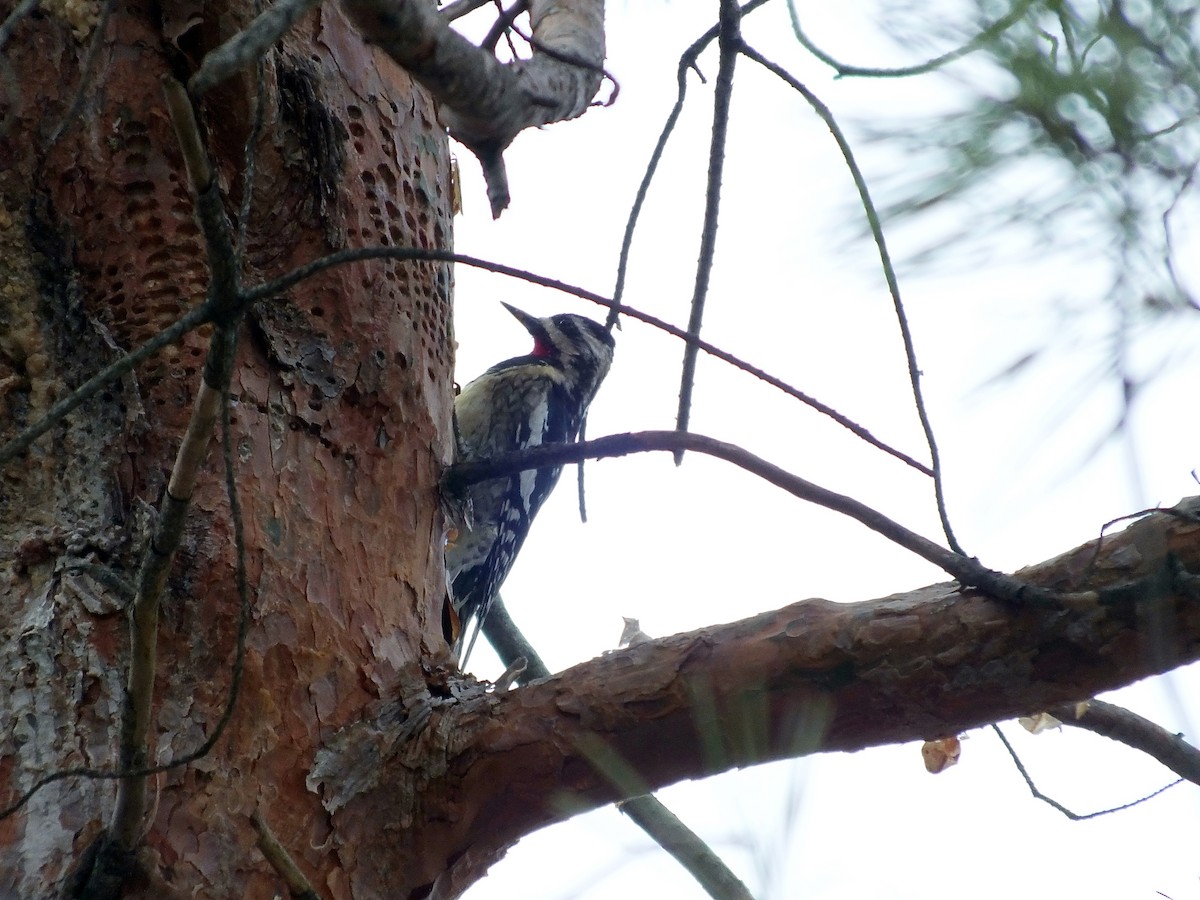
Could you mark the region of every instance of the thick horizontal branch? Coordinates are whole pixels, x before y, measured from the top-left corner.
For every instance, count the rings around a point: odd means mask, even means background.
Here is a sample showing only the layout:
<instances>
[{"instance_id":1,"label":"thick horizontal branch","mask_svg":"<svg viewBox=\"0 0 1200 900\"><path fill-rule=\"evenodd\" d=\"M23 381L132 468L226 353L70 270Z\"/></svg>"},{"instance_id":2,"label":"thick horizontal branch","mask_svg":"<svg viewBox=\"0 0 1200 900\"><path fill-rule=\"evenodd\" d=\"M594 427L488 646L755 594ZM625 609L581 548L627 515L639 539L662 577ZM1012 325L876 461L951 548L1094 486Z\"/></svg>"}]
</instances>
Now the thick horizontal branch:
<instances>
[{"instance_id":1,"label":"thick horizontal branch","mask_svg":"<svg viewBox=\"0 0 1200 900\"><path fill-rule=\"evenodd\" d=\"M1200 605L1187 572L1200 570L1200 497L1150 516L1119 533L1018 573L1021 579L1055 592L1090 591L1111 601L1079 609L1004 604L945 583L854 605L808 600L741 621L638 644L500 695L463 692L461 702L431 696L432 714L416 739L392 739L380 756L378 736L398 730L384 718L343 732L336 758L322 761L322 790L328 804L336 797L338 832L362 853L371 842L385 841L433 896L451 896L524 834L571 815L682 780L799 755L939 737L1099 693L1200 659ZM373 789L347 792L337 783L344 756L353 757L359 728L373 768ZM461 847L450 868L429 859L431 848ZM424 826L403 833L385 824L411 821L419 804ZM795 568L780 572L780 585L793 583ZM414 696L406 696L403 708L418 708Z\"/></svg>"}]
</instances>

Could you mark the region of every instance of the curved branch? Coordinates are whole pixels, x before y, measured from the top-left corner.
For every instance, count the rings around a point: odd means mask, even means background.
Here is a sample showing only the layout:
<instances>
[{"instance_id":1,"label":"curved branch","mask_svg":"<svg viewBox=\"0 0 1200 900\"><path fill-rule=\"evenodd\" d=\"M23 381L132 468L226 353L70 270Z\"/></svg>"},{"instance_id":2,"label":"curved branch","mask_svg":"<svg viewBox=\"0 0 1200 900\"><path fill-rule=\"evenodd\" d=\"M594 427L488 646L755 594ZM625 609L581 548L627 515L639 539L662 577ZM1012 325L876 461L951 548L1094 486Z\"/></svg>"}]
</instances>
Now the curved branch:
<instances>
[{"instance_id":1,"label":"curved branch","mask_svg":"<svg viewBox=\"0 0 1200 900\"><path fill-rule=\"evenodd\" d=\"M961 46L921 63L908 66L889 68L859 66L841 62L815 45L802 29L795 6L795 0L788 0L788 8L794 34L798 42L817 59L833 68L839 78L849 76L881 78L893 78L908 77L927 73L972 53L1002 33L1022 18L1032 5L1032 0L1018 0L1008 13L986 27Z\"/></svg>"},{"instance_id":2,"label":"curved branch","mask_svg":"<svg viewBox=\"0 0 1200 900\"><path fill-rule=\"evenodd\" d=\"M868 224L878 250L881 266L893 304L903 344L916 411L929 447L936 505L948 543L955 552L965 556L965 551L958 543L951 526L945 500L939 451L927 410L921 385L921 371L918 364L911 330L901 297L897 278L878 213L861 170L853 152L831 111L819 98L789 72L743 43L741 52L777 76L803 97L827 126L839 147L858 192Z\"/></svg>"},{"instance_id":3,"label":"curved branch","mask_svg":"<svg viewBox=\"0 0 1200 900\"><path fill-rule=\"evenodd\" d=\"M1056 596L1033 585L987 568L975 559L953 552L914 532L855 499L826 489L789 472L737 446L693 433L670 431L648 431L615 435L573 444L549 445L488 460L457 464L447 469L442 482L446 491L455 492L472 483L529 469L555 467L584 460L622 456L640 452L694 450L732 463L799 498L850 517L947 572L963 584L979 588L994 597L1012 602L1054 606L1065 602L1086 605L1099 601L1094 595Z\"/></svg>"},{"instance_id":4,"label":"curved branch","mask_svg":"<svg viewBox=\"0 0 1200 900\"><path fill-rule=\"evenodd\" d=\"M452 262L519 279L583 299L642 322L682 340L780 390L841 425L861 439L927 476L935 474L930 467L878 439L862 426L768 372L659 318L586 289L515 267L441 249L375 246L340 251L305 264L277 279L245 291L246 300L253 302L281 294L293 286L326 269L355 262L374 259L417 260Z\"/></svg>"},{"instance_id":5,"label":"curved branch","mask_svg":"<svg viewBox=\"0 0 1200 900\"><path fill-rule=\"evenodd\" d=\"M999 739L1034 798L1045 803L1071 821L1084 821L1128 810L1158 796L1167 790L1181 783L1184 779L1179 779L1156 790L1151 793L1122 804L1086 813L1077 813L1039 788L1009 740L997 724L993 724L990 728Z\"/></svg>"},{"instance_id":6,"label":"curved branch","mask_svg":"<svg viewBox=\"0 0 1200 900\"><path fill-rule=\"evenodd\" d=\"M629 259L634 235L651 183L656 175L665 149L683 109L687 92L687 73L694 70L698 73L697 61L701 53L719 35L720 27L719 23L710 28L681 54L677 67L677 97L665 120L640 182L626 222L619 258L613 297L615 304L619 304L623 297ZM740 16L745 16L764 5L768 0L749 0L740 10ZM610 327L615 324L620 309L616 306L612 306L607 322Z\"/></svg>"}]
</instances>

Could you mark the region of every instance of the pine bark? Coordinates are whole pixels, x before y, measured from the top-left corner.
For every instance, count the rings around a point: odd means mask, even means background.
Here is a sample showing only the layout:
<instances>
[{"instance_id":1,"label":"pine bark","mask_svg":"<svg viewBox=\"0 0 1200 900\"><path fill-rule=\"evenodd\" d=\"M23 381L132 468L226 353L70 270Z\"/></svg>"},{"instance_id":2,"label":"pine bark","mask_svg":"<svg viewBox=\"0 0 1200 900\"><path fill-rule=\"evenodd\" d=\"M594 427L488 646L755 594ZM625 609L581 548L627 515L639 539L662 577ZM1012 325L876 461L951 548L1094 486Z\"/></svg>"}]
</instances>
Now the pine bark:
<instances>
[{"instance_id":1,"label":"pine bark","mask_svg":"<svg viewBox=\"0 0 1200 900\"><path fill-rule=\"evenodd\" d=\"M226 736L208 758L156 778L153 809L128 896L275 897L280 881L258 853L249 817L257 808L322 893L345 898L356 861L338 850L318 798L304 783L316 746L393 689L401 673L445 652L439 630L443 584L437 479L448 457L453 353L448 266L375 261L328 271L254 311L244 329L231 394L236 481L244 507L253 616L238 709ZM205 52L250 18L250 4L200 8L116 3L89 78L80 69L88 46L55 14L35 13L21 21L6 51L19 92L0 143L0 389L2 440L39 417L54 400L204 299L209 268L159 81L166 73L184 79ZM0 781L5 802L44 774L66 766L113 767L128 643L122 593L108 586L104 571L131 580L200 379L208 331L202 328L84 406L0 475L0 660L12 677L0 695ZM265 108L245 269L246 283L265 280L334 250L375 244L450 248L450 183L448 147L432 101L329 6L310 16L265 59ZM228 695L238 608L230 519L215 436L162 611L151 758L161 763L195 748L212 728ZM62 888L111 813L114 781L74 778L45 787L20 813L0 823L0 896L49 896ZM208 94L198 110L233 218L243 195L243 147L251 129L253 69ZM80 113L50 140L80 90Z\"/></svg>"},{"instance_id":2,"label":"pine bark","mask_svg":"<svg viewBox=\"0 0 1200 900\"><path fill-rule=\"evenodd\" d=\"M453 346L447 265L375 261L331 270L256 308L245 327L231 392L235 478L244 508L253 613L239 704L229 731L209 757L162 775L125 896L268 897L281 893L281 879L256 850L255 811L324 897L457 897L519 838L566 815L680 780L786 756L943 735L1096 693L1200 658L1200 616L1193 576L1200 568L1200 533L1194 503L1018 575L1073 597L1070 606L1012 606L947 584L852 606L809 601L728 625L642 644L501 695L448 670L440 619L444 587L438 479L449 456ZM5 50L11 73L0 159L0 441L39 418L56 399L204 299L209 268L158 80L168 73L184 81L205 53L250 20L250 6L137 5L115 5L89 76L81 72L86 47L54 10L27 15ZM49 771L114 765L128 643L122 580L133 576L197 388L208 332L199 330L92 399L0 475L0 665L9 675L0 693L0 804ZM449 249L451 188L446 140L432 101L386 58L366 46L335 6L315 11L265 59L265 127L258 149L245 279L260 282L336 249L381 244ZM152 757L162 763L197 747L214 725L228 694L238 608L229 509L215 437L162 611ZM45 897L64 892L112 810L113 781L79 777L50 784L17 814L0 821L0 895ZM198 112L233 216L244 192L243 146L252 128L253 69L207 94ZM82 106L55 138L81 87Z\"/></svg>"}]
</instances>

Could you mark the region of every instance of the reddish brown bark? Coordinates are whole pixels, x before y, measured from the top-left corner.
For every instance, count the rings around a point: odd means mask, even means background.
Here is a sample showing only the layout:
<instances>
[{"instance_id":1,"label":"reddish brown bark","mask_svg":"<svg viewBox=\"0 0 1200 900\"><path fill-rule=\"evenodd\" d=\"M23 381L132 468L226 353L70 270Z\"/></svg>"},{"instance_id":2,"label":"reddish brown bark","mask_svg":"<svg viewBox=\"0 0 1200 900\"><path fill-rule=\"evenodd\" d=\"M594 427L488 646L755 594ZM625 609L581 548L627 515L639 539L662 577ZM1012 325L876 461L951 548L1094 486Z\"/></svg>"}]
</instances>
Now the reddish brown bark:
<instances>
[{"instance_id":1,"label":"reddish brown bark","mask_svg":"<svg viewBox=\"0 0 1200 900\"><path fill-rule=\"evenodd\" d=\"M451 395L450 273L446 266L373 262L327 272L253 314L246 328L232 389L237 480L244 508L254 614L238 713L212 756L161 777L132 895L157 896L164 880L183 895L271 897L279 881L255 850L249 814L260 805L278 837L323 890L342 897L346 862L328 849L329 821L303 781L316 745L390 690L402 668L445 651L439 634L443 584L437 478L447 457ZM186 179L162 98L159 76L188 68L249 10L237 6L186 27L156 20L157 7L116 6L79 117L51 147L46 142L79 88L83 51L63 24L40 13L21 22L7 51L22 93L0 151L5 276L2 318L13 323L0 347L6 416L2 438L39 417L52 400L204 299L208 269ZM68 765L113 766L128 640L119 597L67 563L85 559L129 579L137 564L146 511L156 505L195 393L207 338L206 330L193 334L84 407L5 472L0 483L0 635L6 667L23 675L3 700L0 764L4 802L43 774ZM260 143L246 279L263 280L336 249L377 244L449 247L449 153L432 104L388 59L366 47L333 5L308 18L266 61L266 129ZM152 758L162 762L196 747L213 726L229 690L237 607L228 510L215 438L163 609ZM113 782L75 779L46 787L20 814L0 824L0 895L45 896L66 876L111 814ZM200 111L233 214L241 197L242 145L250 129L251 74L208 96Z\"/></svg>"},{"instance_id":2,"label":"reddish brown bark","mask_svg":"<svg viewBox=\"0 0 1200 900\"><path fill-rule=\"evenodd\" d=\"M1095 542L1017 574L1039 585L1076 594L1071 608L1011 607L947 583L855 605L809 600L735 623L639 644L574 667L548 680L505 693L448 701L425 695L433 715L414 740L396 740L423 701L412 692L405 695L408 719L394 703L380 713L380 733L397 741L391 762L372 771L370 790L361 793L364 753L382 746L365 725L351 730L319 764L339 840L350 840L365 857L374 843L387 844L402 862L407 886L429 887L434 897L451 897L476 878L521 835L581 811L682 780L817 751L853 750L884 743L936 738L1094 695L1200 658L1200 597L1177 567L1200 571L1200 499L1188 502L1188 517L1157 514L1106 540L1097 556ZM396 875L361 869L359 890L371 896Z\"/></svg>"},{"instance_id":3,"label":"reddish brown bark","mask_svg":"<svg viewBox=\"0 0 1200 900\"><path fill-rule=\"evenodd\" d=\"M742 622L637 646L500 697L440 670L443 582L437 478L448 455L452 344L447 268L375 261L328 272L255 312L247 325L233 387L236 479L244 501L254 611L240 704L228 734L209 757L161 777L129 896L274 897L281 883L258 854L249 815L257 808L312 883L327 896L456 896L518 837L568 814L658 785L787 755L943 734L1116 686L1200 656L1200 619L1184 578L1169 578L1168 553L1190 570L1200 569L1200 538L1192 522L1156 517L1109 541L1094 566L1087 547L1027 574L1038 583L1075 590L1124 580L1138 584L1128 597L1074 610L1015 609L943 586L850 607L812 601ZM208 267L158 85L161 74L182 75L249 16L246 8L152 10L135 4L116 7L77 121L52 146L48 140L73 100L84 50L61 22L40 14L21 22L8 51L20 95L0 144L0 366L1 438L39 417L54 399L202 299ZM0 694L0 800L64 765L112 766L127 651L122 596L79 562L129 578L191 406L207 337L196 332L87 404L0 476L0 663L11 676ZM266 61L267 127L260 150L246 277L268 278L336 248L378 244L448 247L450 189L445 141L429 100L329 7L309 17ZM236 612L229 512L214 452L200 485L162 616L153 757L161 762L193 749L211 729L228 694ZM52 895L111 814L113 782L74 778L49 786L0 827L0 894ZM236 209L254 78L249 72L208 95L201 110L222 182Z\"/></svg>"}]
</instances>

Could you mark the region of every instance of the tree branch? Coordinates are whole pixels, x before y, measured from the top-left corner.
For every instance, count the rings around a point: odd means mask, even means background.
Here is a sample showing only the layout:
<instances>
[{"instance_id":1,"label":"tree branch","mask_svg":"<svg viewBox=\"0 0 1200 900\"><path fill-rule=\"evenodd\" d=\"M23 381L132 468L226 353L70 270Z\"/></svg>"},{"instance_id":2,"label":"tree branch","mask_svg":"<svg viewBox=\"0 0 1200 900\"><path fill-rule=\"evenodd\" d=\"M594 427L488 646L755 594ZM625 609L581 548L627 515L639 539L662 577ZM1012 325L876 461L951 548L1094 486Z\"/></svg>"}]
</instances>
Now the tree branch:
<instances>
[{"instance_id":1,"label":"tree branch","mask_svg":"<svg viewBox=\"0 0 1200 900\"><path fill-rule=\"evenodd\" d=\"M505 64L455 31L428 0L343 0L343 7L368 40L378 45L442 104L442 116L452 136L474 152L483 167L494 217L508 206L509 196L501 155L521 130L577 117L586 110L600 87L605 52L602 0L533 0L530 4L533 56Z\"/></svg>"},{"instance_id":2,"label":"tree branch","mask_svg":"<svg viewBox=\"0 0 1200 900\"><path fill-rule=\"evenodd\" d=\"M953 552L914 532L855 499L826 489L782 469L739 447L704 436L685 432L650 431L615 435L573 444L547 445L489 460L457 464L448 468L443 478L443 488L453 494L472 483L529 469L554 467L583 460L627 455L639 452L693 450L728 461L801 499L849 516L897 544L939 567L965 585L977 587L994 597L1016 603L1056 606L1065 603L1084 606L1098 602L1101 598L1089 593L1066 596L1055 595L1008 575L987 568L976 559Z\"/></svg>"},{"instance_id":3,"label":"tree branch","mask_svg":"<svg viewBox=\"0 0 1200 900\"><path fill-rule=\"evenodd\" d=\"M414 866L410 877L437 897L475 876L524 834L579 812L686 779L804 754L939 737L1118 687L1200 658L1200 604L1187 583L1156 588L1150 574L1176 566L1200 570L1200 522L1178 516L1153 515L1108 538L1088 589L1116 600L1080 610L997 604L983 595L943 584L863 603L839 604L811 599L737 622L637 644L505 693L430 700L431 714L416 737L392 741L375 761L376 784L355 794L339 790L340 760L325 759L321 785L341 839L361 852L385 840L396 864ZM1019 574L1047 590L1072 589L1095 550L1092 542ZM370 739L388 727L383 719L345 729L339 736L339 754L354 744L359 728ZM462 847L447 870L442 856L431 862L426 847ZM422 829L388 829L387 823L408 821L420 808ZM1178 508L1193 512L1200 502L1193 498ZM467 806L470 797L488 798L481 807Z\"/></svg>"},{"instance_id":4,"label":"tree branch","mask_svg":"<svg viewBox=\"0 0 1200 900\"><path fill-rule=\"evenodd\" d=\"M680 339L778 389L831 419L861 439L927 476L934 475L931 468L873 436L869 431L835 410L764 370L659 318L586 289L515 267L441 249L375 246L337 252L305 264L277 279L244 291L246 298L252 302L278 295L306 279L329 268L370 259L425 260L453 262L512 277L583 299L641 322Z\"/></svg>"},{"instance_id":5,"label":"tree branch","mask_svg":"<svg viewBox=\"0 0 1200 900\"><path fill-rule=\"evenodd\" d=\"M687 331L690 336L699 337L716 249L723 172L735 67L742 44L741 31L741 11L735 0L720 0L718 45L719 49L719 64L714 91L714 105L706 183L704 216ZM685 346L682 362L676 430L688 432L698 350L694 344L690 343ZM674 456L676 465L682 464L683 452L679 449Z\"/></svg>"},{"instance_id":6,"label":"tree branch","mask_svg":"<svg viewBox=\"0 0 1200 900\"><path fill-rule=\"evenodd\" d=\"M853 151L829 108L801 82L780 66L764 57L753 48L743 43L741 52L774 74L802 96L827 126L839 147L860 197L860 201L879 254L881 266L893 305L901 335L915 407L929 449L936 505L949 546L955 553L966 555L952 529L946 505L939 451L921 387L921 371L918 364L911 330L900 293L898 280L890 255L879 215Z\"/></svg>"},{"instance_id":7,"label":"tree branch","mask_svg":"<svg viewBox=\"0 0 1200 900\"><path fill-rule=\"evenodd\" d=\"M636 823L694 877L709 895L717 900L754 900L753 896L742 882L728 868L716 853L685 824L651 794L617 803L618 809Z\"/></svg>"},{"instance_id":8,"label":"tree branch","mask_svg":"<svg viewBox=\"0 0 1200 900\"><path fill-rule=\"evenodd\" d=\"M1063 724L1087 730L1123 743L1152 757L1184 779L1200 785L1200 750L1190 744L1180 735L1172 733L1153 722L1123 707L1094 699L1082 704L1068 703L1052 707L1047 711Z\"/></svg>"}]
</instances>

